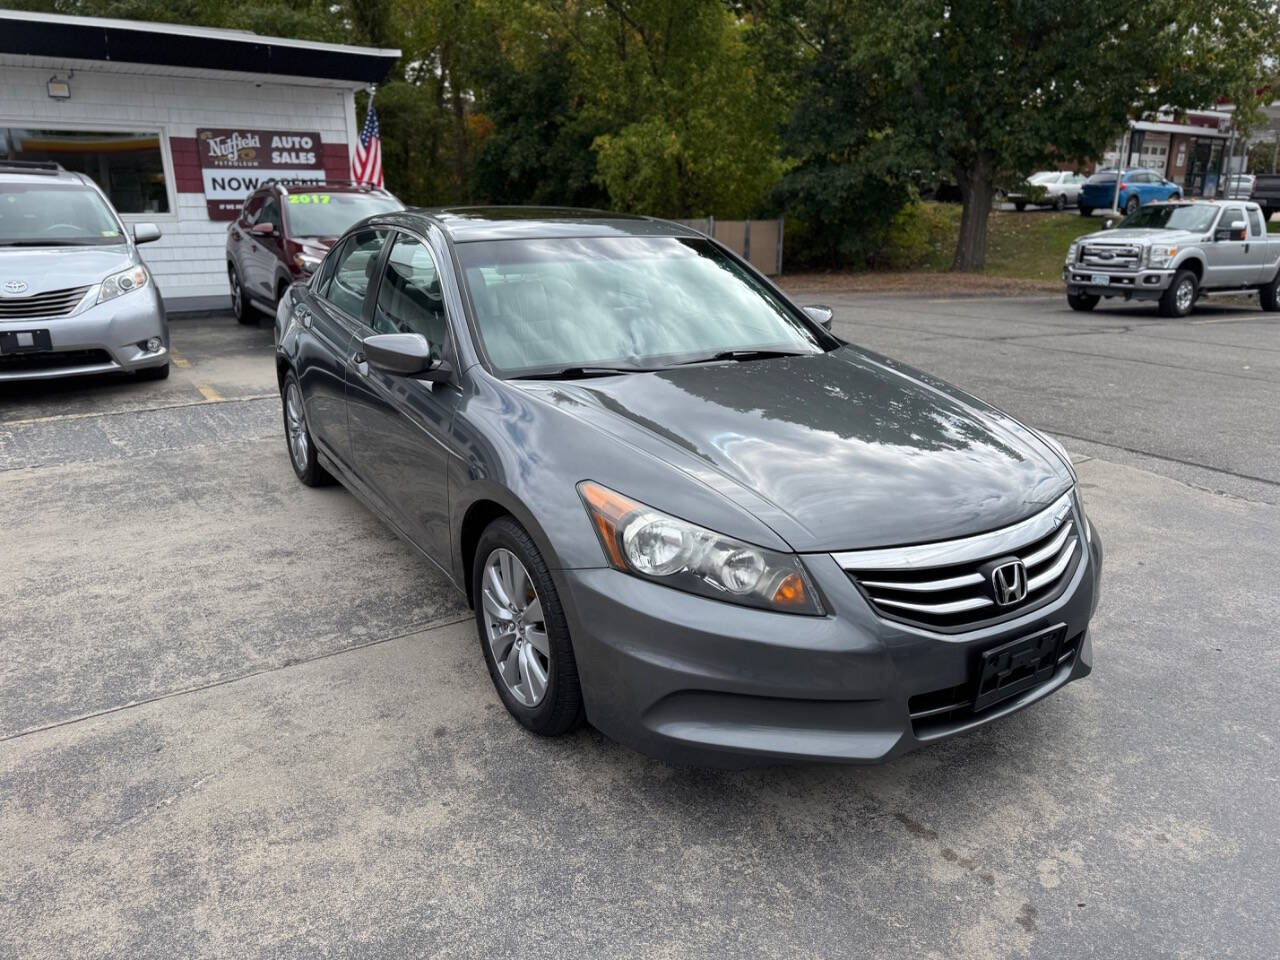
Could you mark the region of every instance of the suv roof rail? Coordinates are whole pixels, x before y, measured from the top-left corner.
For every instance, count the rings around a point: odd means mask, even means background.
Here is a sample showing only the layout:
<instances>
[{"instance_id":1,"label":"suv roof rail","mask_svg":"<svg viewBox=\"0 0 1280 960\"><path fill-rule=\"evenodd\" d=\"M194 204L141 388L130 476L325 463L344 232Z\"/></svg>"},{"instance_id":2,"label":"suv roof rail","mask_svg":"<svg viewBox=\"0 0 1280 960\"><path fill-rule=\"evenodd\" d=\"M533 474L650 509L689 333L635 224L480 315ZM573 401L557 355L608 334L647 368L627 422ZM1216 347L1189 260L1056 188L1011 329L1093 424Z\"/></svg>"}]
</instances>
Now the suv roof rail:
<instances>
[{"instance_id":1,"label":"suv roof rail","mask_svg":"<svg viewBox=\"0 0 1280 960\"><path fill-rule=\"evenodd\" d=\"M57 161L35 161L13 160L0 158L0 172L55 175L66 171Z\"/></svg>"},{"instance_id":2,"label":"suv roof rail","mask_svg":"<svg viewBox=\"0 0 1280 960\"><path fill-rule=\"evenodd\" d=\"M318 179L296 178L270 178L261 182L260 186L277 186L284 188L291 186L303 186L312 188L337 186L357 189L368 192L377 191L385 192L385 188L375 186L371 184L350 179L340 179L332 178Z\"/></svg>"}]
</instances>

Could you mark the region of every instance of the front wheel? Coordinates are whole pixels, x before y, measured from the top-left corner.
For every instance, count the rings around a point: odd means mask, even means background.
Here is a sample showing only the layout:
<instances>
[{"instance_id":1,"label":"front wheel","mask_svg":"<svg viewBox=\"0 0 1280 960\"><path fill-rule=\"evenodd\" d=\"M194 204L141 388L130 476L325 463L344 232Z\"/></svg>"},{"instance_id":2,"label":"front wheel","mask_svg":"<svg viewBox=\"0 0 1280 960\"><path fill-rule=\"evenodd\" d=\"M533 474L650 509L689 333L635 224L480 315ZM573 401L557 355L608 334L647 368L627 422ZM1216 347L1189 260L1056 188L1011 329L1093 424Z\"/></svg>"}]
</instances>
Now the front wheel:
<instances>
[{"instance_id":1,"label":"front wheel","mask_svg":"<svg viewBox=\"0 0 1280 960\"><path fill-rule=\"evenodd\" d=\"M1077 294L1067 294L1067 300L1072 310L1083 312L1088 312L1093 310L1099 302L1101 298L1097 295Z\"/></svg>"},{"instance_id":2,"label":"front wheel","mask_svg":"<svg viewBox=\"0 0 1280 960\"><path fill-rule=\"evenodd\" d=\"M320 463L314 441L308 427L301 389L296 375L291 371L287 374L282 395L283 416L287 443L291 464L299 480L305 485L312 487L324 486L333 483L333 478Z\"/></svg>"},{"instance_id":3,"label":"front wheel","mask_svg":"<svg viewBox=\"0 0 1280 960\"><path fill-rule=\"evenodd\" d=\"M1062 194L1058 194L1053 201L1053 208L1060 213L1066 209L1066 197Z\"/></svg>"},{"instance_id":4,"label":"front wheel","mask_svg":"<svg viewBox=\"0 0 1280 960\"><path fill-rule=\"evenodd\" d=\"M1179 270L1170 285L1163 293L1159 301L1160 315L1176 318L1186 317L1192 312L1198 290L1198 282L1194 273L1188 270Z\"/></svg>"},{"instance_id":5,"label":"front wheel","mask_svg":"<svg viewBox=\"0 0 1280 960\"><path fill-rule=\"evenodd\" d=\"M1259 287L1259 299L1262 309L1267 312L1275 312L1280 311L1280 269L1270 282Z\"/></svg>"},{"instance_id":6,"label":"front wheel","mask_svg":"<svg viewBox=\"0 0 1280 960\"><path fill-rule=\"evenodd\" d=\"M1131 196L1126 202L1124 208L1125 213L1129 215L1133 214L1139 209L1140 201L1137 196Z\"/></svg>"},{"instance_id":7,"label":"front wheel","mask_svg":"<svg viewBox=\"0 0 1280 960\"><path fill-rule=\"evenodd\" d=\"M501 517L489 525L479 538L472 570L473 595L480 644L492 681L507 710L522 726L542 736L559 736L578 726L583 716L583 698L567 621L546 563L533 540L520 524L510 517Z\"/></svg>"},{"instance_id":8,"label":"front wheel","mask_svg":"<svg viewBox=\"0 0 1280 960\"><path fill-rule=\"evenodd\" d=\"M1080 205L1079 208L1079 212L1080 216L1085 217L1091 216L1093 212L1093 208L1088 206Z\"/></svg>"}]
</instances>

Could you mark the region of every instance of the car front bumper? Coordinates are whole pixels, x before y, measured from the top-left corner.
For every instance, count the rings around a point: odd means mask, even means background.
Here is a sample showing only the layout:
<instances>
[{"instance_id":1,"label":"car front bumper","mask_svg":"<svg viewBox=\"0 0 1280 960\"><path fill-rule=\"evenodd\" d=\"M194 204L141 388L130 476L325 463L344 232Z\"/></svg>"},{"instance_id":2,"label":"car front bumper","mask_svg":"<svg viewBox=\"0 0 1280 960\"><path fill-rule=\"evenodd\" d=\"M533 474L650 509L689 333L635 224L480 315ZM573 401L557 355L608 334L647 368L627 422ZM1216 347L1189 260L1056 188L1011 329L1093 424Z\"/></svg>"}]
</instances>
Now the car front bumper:
<instances>
[{"instance_id":1,"label":"car front bumper","mask_svg":"<svg viewBox=\"0 0 1280 960\"><path fill-rule=\"evenodd\" d=\"M1122 297L1126 299L1158 299L1169 286L1176 270L1150 268L1133 271L1120 272L1093 270L1074 264L1063 268L1063 279L1069 295L1088 295L1106 297ZM1102 284L1093 282L1095 277L1101 275L1108 277L1108 283Z\"/></svg>"},{"instance_id":2,"label":"car front bumper","mask_svg":"<svg viewBox=\"0 0 1280 960\"><path fill-rule=\"evenodd\" d=\"M693 596L610 569L568 570L557 574L572 636L589 721L607 735L642 752L677 763L734 767L784 762L879 762L1015 712L1091 672L1092 650L1088 624L1095 606L1102 561L1102 543L1095 529L1084 563L1078 564L1068 586L1056 600L1014 620L962 634L940 634L878 618L831 555L806 555L805 564L825 600L827 615L814 617L767 612ZM976 714L955 711L930 719L912 718L911 698L974 685L981 652L1060 623L1074 652L1046 682Z\"/></svg>"},{"instance_id":3,"label":"car front bumper","mask_svg":"<svg viewBox=\"0 0 1280 960\"><path fill-rule=\"evenodd\" d=\"M163 303L154 283L101 304L91 304L66 317L8 320L0 324L0 331L49 330L52 349L38 353L0 356L0 381L42 379L117 372L131 372L150 367L162 366L169 362L169 331ZM143 345L151 338L159 338L162 344L159 350L147 351ZM96 287L87 297L96 297Z\"/></svg>"}]
</instances>

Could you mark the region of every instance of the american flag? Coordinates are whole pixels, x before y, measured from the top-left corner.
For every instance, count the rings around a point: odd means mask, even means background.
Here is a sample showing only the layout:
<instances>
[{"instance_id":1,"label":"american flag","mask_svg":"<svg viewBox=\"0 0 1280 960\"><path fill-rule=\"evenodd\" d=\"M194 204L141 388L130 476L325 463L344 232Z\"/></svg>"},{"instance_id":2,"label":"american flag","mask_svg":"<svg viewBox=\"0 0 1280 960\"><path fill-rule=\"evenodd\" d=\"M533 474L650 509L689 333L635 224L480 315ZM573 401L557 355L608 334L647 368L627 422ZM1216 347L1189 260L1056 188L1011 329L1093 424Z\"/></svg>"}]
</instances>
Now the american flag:
<instances>
[{"instance_id":1,"label":"american flag","mask_svg":"<svg viewBox=\"0 0 1280 960\"><path fill-rule=\"evenodd\" d=\"M365 121L357 144L352 166L352 178L359 183L368 183L377 187L384 186L382 165L380 132L375 106L370 102Z\"/></svg>"}]
</instances>

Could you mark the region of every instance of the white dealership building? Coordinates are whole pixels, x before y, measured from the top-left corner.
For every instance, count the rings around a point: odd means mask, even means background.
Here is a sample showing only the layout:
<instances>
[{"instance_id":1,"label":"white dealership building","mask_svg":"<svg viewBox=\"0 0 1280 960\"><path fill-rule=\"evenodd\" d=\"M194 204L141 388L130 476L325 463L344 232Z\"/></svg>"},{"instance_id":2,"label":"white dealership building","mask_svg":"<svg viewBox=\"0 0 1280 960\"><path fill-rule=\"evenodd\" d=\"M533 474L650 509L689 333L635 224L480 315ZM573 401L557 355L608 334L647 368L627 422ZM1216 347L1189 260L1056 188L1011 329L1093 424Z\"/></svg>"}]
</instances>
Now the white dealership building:
<instances>
[{"instance_id":1,"label":"white dealership building","mask_svg":"<svg viewBox=\"0 0 1280 960\"><path fill-rule=\"evenodd\" d=\"M384 79L400 52L260 36L246 31L0 10L0 160L55 160L68 169L86 172L102 186L126 222L155 221L165 236L142 250L169 310L209 309L227 305L229 298L224 247L227 223L253 185L271 177L348 179L351 155L358 133L354 92Z\"/></svg>"}]
</instances>

